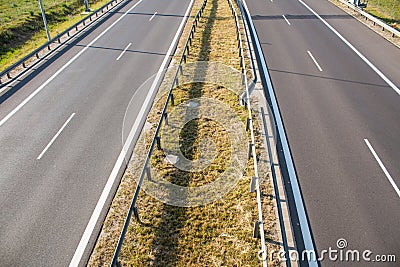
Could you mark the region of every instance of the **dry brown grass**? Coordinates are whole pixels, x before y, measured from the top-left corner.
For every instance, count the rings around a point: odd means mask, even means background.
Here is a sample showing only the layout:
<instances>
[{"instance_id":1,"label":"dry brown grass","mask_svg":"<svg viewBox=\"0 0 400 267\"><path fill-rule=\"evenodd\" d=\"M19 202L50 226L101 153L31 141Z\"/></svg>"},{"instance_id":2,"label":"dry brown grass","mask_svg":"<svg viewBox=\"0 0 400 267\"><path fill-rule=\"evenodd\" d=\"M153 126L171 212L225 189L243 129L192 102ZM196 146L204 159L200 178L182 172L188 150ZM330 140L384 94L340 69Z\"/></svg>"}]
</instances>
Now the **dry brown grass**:
<instances>
[{"instance_id":1,"label":"dry brown grass","mask_svg":"<svg viewBox=\"0 0 400 267\"><path fill-rule=\"evenodd\" d=\"M249 182L253 173L252 160L250 160L243 176L231 192L209 205L183 208L165 204L141 191L136 205L140 212L142 225L132 220L129 227L119 259L124 266L261 266L256 254L260 249L260 242L252 237L253 223L258 218L256 198L254 194L249 193ZM188 123L181 133L181 148L185 156L191 160L200 157L199 146L200 140L210 138L216 146L217 156L208 168L200 172L186 172L177 169L164 160L165 156L161 150L155 150L151 159L152 166L170 182L183 186L199 186L215 180L230 162L230 141L223 127L212 121L204 119L197 119ZM188 58L188 62L205 61L216 61L239 69L239 61L234 20L230 11L227 0L208 0L208 4L196 30ZM133 156L133 161L124 176L106 219L94 251L89 262L89 266L104 266L109 264L121 230L142 165L142 161ZM241 121L245 122L248 111L239 105L238 96L226 88L210 84L200 83L189 83L174 89L175 105L196 97L205 97L220 100L234 110ZM267 238L275 238L275 219L267 172L263 171L261 175L264 205L265 210L269 213L266 219ZM153 106L148 118L151 129L144 133L143 137L148 147L153 135L165 97L161 97ZM261 148L262 142L259 125L256 121L257 141L257 148ZM179 48L182 49L182 44L189 32L186 26ZM202 2L197 0L191 14L197 11ZM136 155L146 152L135 150ZM191 25L190 19L187 26Z\"/></svg>"}]
</instances>

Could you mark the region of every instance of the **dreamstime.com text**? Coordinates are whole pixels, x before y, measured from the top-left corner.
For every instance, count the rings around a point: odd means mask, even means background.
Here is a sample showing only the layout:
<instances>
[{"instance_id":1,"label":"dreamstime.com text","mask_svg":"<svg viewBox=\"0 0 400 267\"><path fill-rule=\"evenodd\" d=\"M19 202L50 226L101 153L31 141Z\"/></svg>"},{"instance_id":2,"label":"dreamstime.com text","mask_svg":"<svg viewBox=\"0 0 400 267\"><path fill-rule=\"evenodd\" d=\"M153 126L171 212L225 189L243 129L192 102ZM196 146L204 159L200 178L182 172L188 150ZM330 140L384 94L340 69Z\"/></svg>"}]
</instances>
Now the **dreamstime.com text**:
<instances>
[{"instance_id":1,"label":"dreamstime.com text","mask_svg":"<svg viewBox=\"0 0 400 267\"><path fill-rule=\"evenodd\" d=\"M321 250L317 255L316 251L311 250L305 250L300 253L296 250L292 250L286 251L282 249L280 250L270 250L268 253L268 261L275 261L277 260L282 262L291 261L316 261L320 262L324 261L341 262L381 262L383 263L396 262L396 254L375 254L370 250L366 250L348 249L348 244L346 239L341 238L337 240L335 248L330 247L326 249ZM261 251L259 255L259 260L265 260L265 256L264 259Z\"/></svg>"}]
</instances>

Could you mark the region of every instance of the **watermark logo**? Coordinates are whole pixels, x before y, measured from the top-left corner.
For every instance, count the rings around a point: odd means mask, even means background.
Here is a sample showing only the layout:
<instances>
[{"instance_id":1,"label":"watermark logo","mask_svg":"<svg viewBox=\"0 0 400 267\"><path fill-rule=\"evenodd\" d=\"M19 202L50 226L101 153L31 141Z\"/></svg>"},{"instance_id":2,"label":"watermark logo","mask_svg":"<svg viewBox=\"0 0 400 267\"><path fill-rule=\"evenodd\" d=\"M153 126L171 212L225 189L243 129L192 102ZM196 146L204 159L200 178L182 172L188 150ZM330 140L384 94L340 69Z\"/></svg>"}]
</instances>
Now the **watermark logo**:
<instances>
[{"instance_id":1,"label":"watermark logo","mask_svg":"<svg viewBox=\"0 0 400 267\"><path fill-rule=\"evenodd\" d=\"M325 261L336 262L369 262L392 263L396 262L396 254L376 254L372 251L367 249L365 250L350 249L349 245L347 240L343 238L339 238L336 242L336 247L328 247L327 249L323 249L317 253L317 251L303 250L305 251L300 252L296 250L292 250L286 251L282 249L277 251L273 250L269 251L268 260L271 261L275 261L277 260L281 262L292 261L296 261L321 262ZM266 260L261 250L258 256L260 260Z\"/></svg>"},{"instance_id":2,"label":"watermark logo","mask_svg":"<svg viewBox=\"0 0 400 267\"><path fill-rule=\"evenodd\" d=\"M336 243L338 248L341 249L343 249L347 247L348 246L347 241L347 240L343 238L339 238L337 241L337 243Z\"/></svg>"}]
</instances>

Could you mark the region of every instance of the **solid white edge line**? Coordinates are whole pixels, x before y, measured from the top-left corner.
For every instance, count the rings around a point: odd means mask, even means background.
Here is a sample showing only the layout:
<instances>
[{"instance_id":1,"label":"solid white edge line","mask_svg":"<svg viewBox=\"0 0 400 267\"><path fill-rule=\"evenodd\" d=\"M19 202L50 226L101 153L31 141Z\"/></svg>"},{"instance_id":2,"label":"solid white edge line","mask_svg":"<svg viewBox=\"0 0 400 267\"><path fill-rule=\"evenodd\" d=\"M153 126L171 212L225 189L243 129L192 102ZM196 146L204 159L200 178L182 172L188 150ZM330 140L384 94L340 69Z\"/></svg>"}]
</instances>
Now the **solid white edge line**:
<instances>
[{"instance_id":1,"label":"solid white edge line","mask_svg":"<svg viewBox=\"0 0 400 267\"><path fill-rule=\"evenodd\" d=\"M315 64L319 70L320 71L322 72L323 70L322 69L314 57L310 51L307 51L307 52Z\"/></svg>"},{"instance_id":2,"label":"solid white edge line","mask_svg":"<svg viewBox=\"0 0 400 267\"><path fill-rule=\"evenodd\" d=\"M157 12L155 12L149 20L150 21L156 16Z\"/></svg>"},{"instance_id":3,"label":"solid white edge line","mask_svg":"<svg viewBox=\"0 0 400 267\"><path fill-rule=\"evenodd\" d=\"M302 4L320 20L336 35L350 48L371 68L392 88L396 93L400 95L400 89L391 81L374 65L346 39L334 28L316 12L304 2L301 0L297 0Z\"/></svg>"},{"instance_id":4,"label":"solid white edge line","mask_svg":"<svg viewBox=\"0 0 400 267\"><path fill-rule=\"evenodd\" d=\"M291 26L291 24L288 19L287 19L285 15L282 15L285 20L289 26L290 24Z\"/></svg>"},{"instance_id":5,"label":"solid white edge line","mask_svg":"<svg viewBox=\"0 0 400 267\"><path fill-rule=\"evenodd\" d=\"M257 34L250 16L250 26L254 36L256 48L260 57L261 66L265 75L264 76L267 84L267 88L269 93L273 109L275 113L276 125L280 134L282 147L288 172L298 217L303 239L305 250L310 251L315 251L310 228L307 217L302 196L300 190L297 177L287 139L280 112L278 106L271 80L266 63ZM318 262L314 259L307 259L309 267L318 267ZM246 11L250 15L246 2L242 0Z\"/></svg>"},{"instance_id":6,"label":"solid white edge line","mask_svg":"<svg viewBox=\"0 0 400 267\"><path fill-rule=\"evenodd\" d=\"M383 163L379 157L370 143L368 139L364 139L364 141L377 162L391 184L394 189L400 198L400 190L393 179L390 174L387 170Z\"/></svg>"},{"instance_id":7,"label":"solid white edge line","mask_svg":"<svg viewBox=\"0 0 400 267\"><path fill-rule=\"evenodd\" d=\"M144 116L147 108L150 103L158 82L161 76L171 54L178 40L181 31L189 14L190 10L193 5L194 0L191 0L185 14L170 46L154 80L152 86L149 91L138 115L134 123L115 164L106 184L88 223L69 266L72 267L78 266L94 229L106 202L116 178L135 135L138 129L143 116Z\"/></svg>"},{"instance_id":8,"label":"solid white edge line","mask_svg":"<svg viewBox=\"0 0 400 267\"><path fill-rule=\"evenodd\" d=\"M37 158L37 160L40 160L45 153L50 147L57 138L61 133L67 125L75 115L75 113L72 113L72 114L63 125L59 130L54 136L48 144L43 150Z\"/></svg>"},{"instance_id":9,"label":"solid white edge line","mask_svg":"<svg viewBox=\"0 0 400 267\"><path fill-rule=\"evenodd\" d=\"M139 0L136 4L127 11L113 23L108 27L94 39L87 45L77 54L64 65L55 73L48 79L30 95L15 108L6 116L0 121L0 127L26 104L36 95L55 78L72 63L80 56L92 45L100 38L112 28L122 19L133 9L140 3L144 0Z\"/></svg>"},{"instance_id":10,"label":"solid white edge line","mask_svg":"<svg viewBox=\"0 0 400 267\"><path fill-rule=\"evenodd\" d=\"M129 43L126 47L121 53L116 60L118 61L124 54L127 50L132 44L133 43Z\"/></svg>"}]
</instances>

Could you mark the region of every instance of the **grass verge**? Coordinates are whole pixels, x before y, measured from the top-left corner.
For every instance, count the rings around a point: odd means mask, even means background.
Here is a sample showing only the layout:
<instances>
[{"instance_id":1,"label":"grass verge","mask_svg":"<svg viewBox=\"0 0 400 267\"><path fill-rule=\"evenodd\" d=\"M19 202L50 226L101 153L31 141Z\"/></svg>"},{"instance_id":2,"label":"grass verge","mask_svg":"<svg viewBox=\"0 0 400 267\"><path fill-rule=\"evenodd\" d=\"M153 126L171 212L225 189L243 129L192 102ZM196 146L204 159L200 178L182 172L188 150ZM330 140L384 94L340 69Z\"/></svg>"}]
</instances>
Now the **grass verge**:
<instances>
[{"instance_id":1,"label":"grass verge","mask_svg":"<svg viewBox=\"0 0 400 267\"><path fill-rule=\"evenodd\" d=\"M2 22L0 28L0 71L5 69L48 41L45 31L38 3L33 4L29 1L19 0L10 1L0 0L0 13ZM57 0L44 0L43 2L49 27L50 35L53 37L71 26L87 15L81 14L85 9L83 1L71 0L63 1ZM91 10L95 10L110 1L109 0L96 0L89 1Z\"/></svg>"},{"instance_id":2,"label":"grass verge","mask_svg":"<svg viewBox=\"0 0 400 267\"><path fill-rule=\"evenodd\" d=\"M394 23L396 23L400 24L400 2L397 1L399 0L369 0L367 4L367 8L364 10L376 17L380 19L390 25ZM396 29L400 29L400 25L398 25Z\"/></svg>"},{"instance_id":3,"label":"grass verge","mask_svg":"<svg viewBox=\"0 0 400 267\"><path fill-rule=\"evenodd\" d=\"M249 193L249 182L253 173L252 160L249 160L243 177L242 177L231 192L211 204L195 207L178 207L165 204L141 191L137 204L143 224L131 221L119 258L124 266L261 266L256 254L260 249L260 241L252 237L253 223L258 218L256 198L254 194ZM151 165L169 181L177 185L195 187L214 181L230 162L230 141L224 128L213 121L204 119L195 119L186 124L180 135L180 148L187 159L199 159L201 140L211 139L216 146L217 156L207 168L199 172L187 172L177 169L164 160L165 156L161 150L155 150L151 159ZM200 21L187 58L188 62L207 61L219 62L240 70L235 25L227 0L209 0L203 16ZM135 156L146 153L135 148L133 159L122 180L104 224L88 266L103 266L110 263L135 187L137 179L143 165L139 164ZM197 97L205 97L219 100L229 106L244 124L248 111L239 105L238 96L226 88L212 84L193 82L174 89L175 105ZM263 205L268 214L265 218L265 223L267 238L274 239L275 233L275 221L271 193L266 171L260 177L263 184ZM142 135L148 147L151 140L165 99L162 98L154 103L147 122L152 128ZM259 124L255 119L257 142L257 149L262 146ZM197 0L191 14L195 13L202 0ZM186 28L181 43L186 39L188 27ZM270 266L279 265L271 261ZM192 25L190 18L187 27Z\"/></svg>"}]
</instances>

